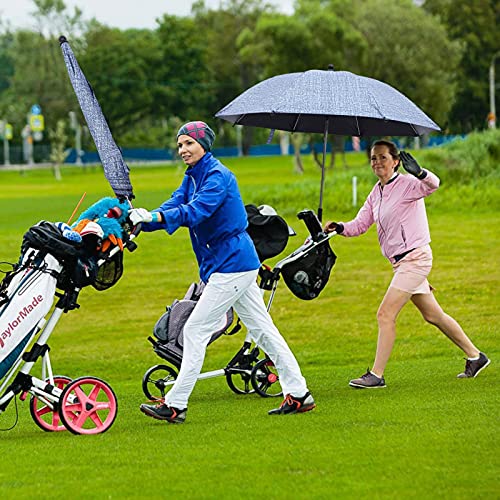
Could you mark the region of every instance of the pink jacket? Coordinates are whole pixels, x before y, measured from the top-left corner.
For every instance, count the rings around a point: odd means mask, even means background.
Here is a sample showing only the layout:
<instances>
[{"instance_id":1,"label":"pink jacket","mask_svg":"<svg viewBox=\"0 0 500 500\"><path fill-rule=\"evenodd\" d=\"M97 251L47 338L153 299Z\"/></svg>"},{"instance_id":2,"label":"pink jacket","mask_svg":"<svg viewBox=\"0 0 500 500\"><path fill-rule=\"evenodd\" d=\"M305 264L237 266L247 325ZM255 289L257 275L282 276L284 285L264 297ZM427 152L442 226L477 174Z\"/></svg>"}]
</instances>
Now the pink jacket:
<instances>
[{"instance_id":1,"label":"pink jacket","mask_svg":"<svg viewBox=\"0 0 500 500\"><path fill-rule=\"evenodd\" d=\"M355 219L343 224L345 229L341 234L347 237L357 236L366 232L372 224L376 223L379 242L383 255L394 263L393 257L409 250L429 244L431 240L425 206L423 198L436 191L440 183L439 177L427 170L427 175L422 181L411 175L404 175L398 174L383 187L378 181L368 196L363 206L359 211Z\"/></svg>"}]
</instances>

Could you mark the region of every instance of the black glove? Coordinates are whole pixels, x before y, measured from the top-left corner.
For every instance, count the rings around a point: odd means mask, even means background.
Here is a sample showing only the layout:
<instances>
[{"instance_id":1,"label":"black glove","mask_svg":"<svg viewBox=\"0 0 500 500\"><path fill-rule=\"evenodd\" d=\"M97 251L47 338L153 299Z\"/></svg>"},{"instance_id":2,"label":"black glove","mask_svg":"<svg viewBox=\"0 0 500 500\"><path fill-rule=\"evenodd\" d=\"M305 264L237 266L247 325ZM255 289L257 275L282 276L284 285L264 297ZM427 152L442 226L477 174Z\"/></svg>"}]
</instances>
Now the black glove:
<instances>
[{"instance_id":1,"label":"black glove","mask_svg":"<svg viewBox=\"0 0 500 500\"><path fill-rule=\"evenodd\" d=\"M421 180L427 176L427 172L421 168L417 161L413 158L411 154L404 151L400 151L400 158L403 168L409 173Z\"/></svg>"},{"instance_id":2,"label":"black glove","mask_svg":"<svg viewBox=\"0 0 500 500\"><path fill-rule=\"evenodd\" d=\"M330 233L334 231L338 234L342 233L344 229L344 225L342 223L338 223L330 221L328 221L324 226L323 231L326 233Z\"/></svg>"}]
</instances>

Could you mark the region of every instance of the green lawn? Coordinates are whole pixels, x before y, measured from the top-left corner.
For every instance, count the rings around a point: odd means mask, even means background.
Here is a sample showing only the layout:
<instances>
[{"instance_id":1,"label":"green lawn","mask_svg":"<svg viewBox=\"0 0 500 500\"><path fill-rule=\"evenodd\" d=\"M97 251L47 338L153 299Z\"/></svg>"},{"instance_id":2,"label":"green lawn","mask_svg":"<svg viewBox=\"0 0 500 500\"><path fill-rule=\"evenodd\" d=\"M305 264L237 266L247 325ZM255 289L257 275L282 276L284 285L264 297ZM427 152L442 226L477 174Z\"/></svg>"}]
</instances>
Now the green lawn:
<instances>
[{"instance_id":1,"label":"green lawn","mask_svg":"<svg viewBox=\"0 0 500 500\"><path fill-rule=\"evenodd\" d=\"M318 405L310 414L270 418L266 412L281 401L251 395L239 396L231 392L223 377L199 381L192 396L186 424L172 427L144 416L137 408L145 400L141 388L142 375L151 366L160 362L146 339L167 304L178 298L197 277L197 269L185 229L170 237L159 233L139 235L137 252L125 255L125 274L116 286L102 293L88 288L80 294L80 309L64 315L49 341L54 372L72 377L92 374L109 382L117 394L120 409L115 424L105 435L77 436L67 433L44 433L32 422L27 402L18 401L19 423L14 429L0 434L0 498L94 499L113 498L284 498L500 498L499 435L498 332L500 277L499 210L470 187L446 185L429 199L428 214L433 239L434 267L430 280L444 309L460 322L476 344L492 358L492 365L475 380L455 379L464 366L462 353L434 328L424 322L410 304L400 314L396 345L386 372L387 390L359 391L347 387L349 379L362 374L373 361L376 339L376 310L391 278L391 266L381 257L374 228L361 238L331 240L338 259L330 282L317 300L303 302L293 296L281 281L272 309L273 317L298 358ZM63 181L55 182L50 171L0 172L0 261L16 262L23 233L38 220L67 220L84 191L88 193L82 209L111 192L99 168L63 169ZM308 160L304 176L294 175L290 158L244 158L225 162L237 173L245 203L272 203L299 234L290 240L287 252L301 245L307 233L294 215L303 208L318 208L319 172ZM350 168L328 173L324 217L345 221L357 212L350 204L352 174L359 178L361 202L375 180L361 155L347 155ZM137 197L134 205L154 208L179 184L183 171L178 166L161 167L133 167L131 177ZM242 343L245 333L222 338L208 348L204 371L223 368ZM14 424L16 407L13 402L0 418L1 429Z\"/></svg>"}]
</instances>

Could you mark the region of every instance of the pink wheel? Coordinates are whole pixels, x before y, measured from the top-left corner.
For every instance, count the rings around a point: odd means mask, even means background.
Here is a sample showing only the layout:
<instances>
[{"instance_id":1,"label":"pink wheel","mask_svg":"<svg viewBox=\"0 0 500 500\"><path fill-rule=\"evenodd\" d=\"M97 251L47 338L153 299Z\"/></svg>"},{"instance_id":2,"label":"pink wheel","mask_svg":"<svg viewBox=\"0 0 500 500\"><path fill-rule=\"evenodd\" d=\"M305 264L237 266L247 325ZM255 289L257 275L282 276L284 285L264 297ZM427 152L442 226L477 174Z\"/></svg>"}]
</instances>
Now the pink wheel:
<instances>
[{"instance_id":1,"label":"pink wheel","mask_svg":"<svg viewBox=\"0 0 500 500\"><path fill-rule=\"evenodd\" d=\"M74 380L65 387L61 395L59 407L59 414L62 422L69 431L75 434L97 434L107 431L113 423L117 414L117 401L116 396L110 386L104 381L94 377L82 377Z\"/></svg>"},{"instance_id":2,"label":"pink wheel","mask_svg":"<svg viewBox=\"0 0 500 500\"><path fill-rule=\"evenodd\" d=\"M30 413L35 423L43 430L47 432L54 432L67 430L61 420L57 408L58 404L56 403L53 410L49 405L35 396L32 396L30 402ZM54 376L54 386L61 390L72 380L65 376Z\"/></svg>"}]
</instances>

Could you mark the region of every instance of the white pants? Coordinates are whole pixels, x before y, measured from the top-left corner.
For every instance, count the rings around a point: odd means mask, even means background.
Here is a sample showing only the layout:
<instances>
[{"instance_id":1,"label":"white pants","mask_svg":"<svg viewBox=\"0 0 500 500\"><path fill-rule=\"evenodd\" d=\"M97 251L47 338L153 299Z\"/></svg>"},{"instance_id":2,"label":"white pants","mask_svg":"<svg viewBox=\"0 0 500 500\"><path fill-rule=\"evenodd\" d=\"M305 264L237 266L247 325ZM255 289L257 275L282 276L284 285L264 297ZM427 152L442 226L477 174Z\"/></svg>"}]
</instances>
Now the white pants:
<instances>
[{"instance_id":1,"label":"white pants","mask_svg":"<svg viewBox=\"0 0 500 500\"><path fill-rule=\"evenodd\" d=\"M266 308L261 291L256 282L258 270L246 272L234 273L215 273L211 275L199 301L185 325L183 332L184 337L183 358L178 376L171 390L166 394L165 401L167 405L182 409L187 407L188 401L202 368L208 343L213 332L217 330L221 318L232 306L246 327L251 338L269 357L276 367L284 394L291 394L297 397L303 397L307 391L306 381L302 375L298 363L286 342L274 324Z\"/></svg>"}]
</instances>

